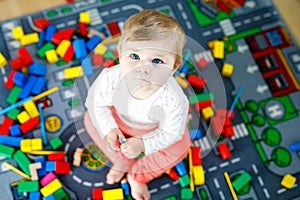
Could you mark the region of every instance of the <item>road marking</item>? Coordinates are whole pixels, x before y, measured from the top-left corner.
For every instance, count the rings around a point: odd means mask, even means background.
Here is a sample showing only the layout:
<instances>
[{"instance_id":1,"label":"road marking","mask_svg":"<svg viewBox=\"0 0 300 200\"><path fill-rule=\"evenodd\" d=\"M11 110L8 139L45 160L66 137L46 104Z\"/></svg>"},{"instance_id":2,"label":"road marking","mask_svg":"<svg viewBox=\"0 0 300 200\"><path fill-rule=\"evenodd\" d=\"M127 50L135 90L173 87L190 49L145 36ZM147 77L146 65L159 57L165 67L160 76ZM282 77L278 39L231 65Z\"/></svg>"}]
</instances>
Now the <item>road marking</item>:
<instances>
[{"instance_id":1,"label":"road marking","mask_svg":"<svg viewBox=\"0 0 300 200\"><path fill-rule=\"evenodd\" d=\"M101 187L105 184L102 182L98 182L93 184L95 185L93 186L97 187Z\"/></svg>"},{"instance_id":2,"label":"road marking","mask_svg":"<svg viewBox=\"0 0 300 200\"><path fill-rule=\"evenodd\" d=\"M242 22L244 22L244 24L248 24L251 23L251 19L246 19Z\"/></svg>"},{"instance_id":3,"label":"road marking","mask_svg":"<svg viewBox=\"0 0 300 200\"><path fill-rule=\"evenodd\" d=\"M241 160L238 156L238 158L236 158L232 160L231 161L232 164L234 164L240 161Z\"/></svg>"},{"instance_id":4,"label":"road marking","mask_svg":"<svg viewBox=\"0 0 300 200\"><path fill-rule=\"evenodd\" d=\"M78 130L77 133L80 134L84 133L86 131L84 130L86 129L82 128Z\"/></svg>"},{"instance_id":5,"label":"road marking","mask_svg":"<svg viewBox=\"0 0 300 200\"><path fill-rule=\"evenodd\" d=\"M222 200L225 200L225 197L222 191L219 191L219 195Z\"/></svg>"},{"instance_id":6,"label":"road marking","mask_svg":"<svg viewBox=\"0 0 300 200\"><path fill-rule=\"evenodd\" d=\"M254 16L253 20L256 21L261 20L261 16Z\"/></svg>"},{"instance_id":7,"label":"road marking","mask_svg":"<svg viewBox=\"0 0 300 200\"><path fill-rule=\"evenodd\" d=\"M156 2L156 0L155 0L148 0L148 2L146 3L151 4Z\"/></svg>"},{"instance_id":8,"label":"road marking","mask_svg":"<svg viewBox=\"0 0 300 200\"><path fill-rule=\"evenodd\" d=\"M252 168L255 174L258 174L258 172L257 168L255 164L252 164Z\"/></svg>"},{"instance_id":9,"label":"road marking","mask_svg":"<svg viewBox=\"0 0 300 200\"><path fill-rule=\"evenodd\" d=\"M235 22L234 25L236 27L238 27L242 25L242 23L240 22Z\"/></svg>"},{"instance_id":10,"label":"road marking","mask_svg":"<svg viewBox=\"0 0 300 200\"><path fill-rule=\"evenodd\" d=\"M219 165L221 169L222 168L225 167L229 165L229 162L226 162L222 163Z\"/></svg>"},{"instance_id":11,"label":"road marking","mask_svg":"<svg viewBox=\"0 0 300 200\"><path fill-rule=\"evenodd\" d=\"M210 168L209 167L208 172L212 172L216 170L217 170L217 166L215 166Z\"/></svg>"},{"instance_id":12,"label":"road marking","mask_svg":"<svg viewBox=\"0 0 300 200\"><path fill-rule=\"evenodd\" d=\"M3 77L4 83L8 81L6 80L8 80L6 76Z\"/></svg>"},{"instance_id":13,"label":"road marking","mask_svg":"<svg viewBox=\"0 0 300 200\"><path fill-rule=\"evenodd\" d=\"M220 187L218 180L216 178L212 179L214 180L214 183L217 189L221 188Z\"/></svg>"},{"instance_id":14,"label":"road marking","mask_svg":"<svg viewBox=\"0 0 300 200\"><path fill-rule=\"evenodd\" d=\"M85 75L83 79L87 90L88 89L90 88L90 84L87 77Z\"/></svg>"},{"instance_id":15,"label":"road marking","mask_svg":"<svg viewBox=\"0 0 300 200\"><path fill-rule=\"evenodd\" d=\"M77 183L81 183L82 181L78 176L74 175L72 177Z\"/></svg>"},{"instance_id":16,"label":"road marking","mask_svg":"<svg viewBox=\"0 0 300 200\"><path fill-rule=\"evenodd\" d=\"M68 21L67 24L69 26L75 25L77 22L74 20L70 20L72 21Z\"/></svg>"},{"instance_id":17,"label":"road marking","mask_svg":"<svg viewBox=\"0 0 300 200\"><path fill-rule=\"evenodd\" d=\"M191 24L189 21L186 21L187 28L190 30L192 29L192 25Z\"/></svg>"},{"instance_id":18,"label":"road marking","mask_svg":"<svg viewBox=\"0 0 300 200\"><path fill-rule=\"evenodd\" d=\"M184 20L187 20L187 16L185 12L182 12L181 14Z\"/></svg>"},{"instance_id":19,"label":"road marking","mask_svg":"<svg viewBox=\"0 0 300 200\"><path fill-rule=\"evenodd\" d=\"M100 13L102 17L105 16L109 15L109 12L108 11L104 11Z\"/></svg>"},{"instance_id":20,"label":"road marking","mask_svg":"<svg viewBox=\"0 0 300 200\"><path fill-rule=\"evenodd\" d=\"M111 10L111 14L114 14L120 12L120 9L118 8L113 9Z\"/></svg>"},{"instance_id":21,"label":"road marking","mask_svg":"<svg viewBox=\"0 0 300 200\"><path fill-rule=\"evenodd\" d=\"M266 13L262 15L264 16L262 17L266 18L271 17L271 13L269 12Z\"/></svg>"},{"instance_id":22,"label":"road marking","mask_svg":"<svg viewBox=\"0 0 300 200\"><path fill-rule=\"evenodd\" d=\"M181 3L177 3L177 6L180 11L184 10L183 9L183 7Z\"/></svg>"},{"instance_id":23,"label":"road marking","mask_svg":"<svg viewBox=\"0 0 300 200\"><path fill-rule=\"evenodd\" d=\"M265 188L263 190L267 199L271 198L270 197L268 190Z\"/></svg>"},{"instance_id":24,"label":"road marking","mask_svg":"<svg viewBox=\"0 0 300 200\"><path fill-rule=\"evenodd\" d=\"M31 16L28 16L27 18L29 25L34 31L38 32L42 31L34 25L33 21Z\"/></svg>"},{"instance_id":25,"label":"road marking","mask_svg":"<svg viewBox=\"0 0 300 200\"><path fill-rule=\"evenodd\" d=\"M2 75L5 75L6 73L4 66L3 68L2 66L1 71Z\"/></svg>"},{"instance_id":26,"label":"road marking","mask_svg":"<svg viewBox=\"0 0 300 200\"><path fill-rule=\"evenodd\" d=\"M264 183L261 177L259 176L257 177L260 185L261 186L265 185L264 184Z\"/></svg>"},{"instance_id":27,"label":"road marking","mask_svg":"<svg viewBox=\"0 0 300 200\"><path fill-rule=\"evenodd\" d=\"M64 28L66 26L65 23L59 23L61 24L57 24L56 27L57 29Z\"/></svg>"},{"instance_id":28,"label":"road marking","mask_svg":"<svg viewBox=\"0 0 300 200\"><path fill-rule=\"evenodd\" d=\"M280 194L286 191L286 190L287 189L283 188L279 190L278 189L277 194Z\"/></svg>"},{"instance_id":29,"label":"road marking","mask_svg":"<svg viewBox=\"0 0 300 200\"><path fill-rule=\"evenodd\" d=\"M83 184L83 185L88 187L92 187L92 183L84 181Z\"/></svg>"},{"instance_id":30,"label":"road marking","mask_svg":"<svg viewBox=\"0 0 300 200\"><path fill-rule=\"evenodd\" d=\"M139 11L142 11L144 9L140 6L131 4L132 5L127 5L122 7L122 11L130 10L131 9L135 9Z\"/></svg>"},{"instance_id":31,"label":"road marking","mask_svg":"<svg viewBox=\"0 0 300 200\"><path fill-rule=\"evenodd\" d=\"M207 31L203 33L203 36L206 36L211 35L211 31Z\"/></svg>"},{"instance_id":32,"label":"road marking","mask_svg":"<svg viewBox=\"0 0 300 200\"><path fill-rule=\"evenodd\" d=\"M149 191L150 194L158 192L158 189L153 189Z\"/></svg>"},{"instance_id":33,"label":"road marking","mask_svg":"<svg viewBox=\"0 0 300 200\"><path fill-rule=\"evenodd\" d=\"M170 184L166 184L164 185L163 185L159 188L164 189L171 187L170 186Z\"/></svg>"},{"instance_id":34,"label":"road marking","mask_svg":"<svg viewBox=\"0 0 300 200\"><path fill-rule=\"evenodd\" d=\"M273 10L272 14L275 15L279 14L278 13L277 10Z\"/></svg>"},{"instance_id":35,"label":"road marking","mask_svg":"<svg viewBox=\"0 0 300 200\"><path fill-rule=\"evenodd\" d=\"M76 135L75 134L71 136L68 141L71 143L72 141L73 143L73 141L76 137Z\"/></svg>"},{"instance_id":36,"label":"road marking","mask_svg":"<svg viewBox=\"0 0 300 200\"><path fill-rule=\"evenodd\" d=\"M220 28L216 28L212 31L215 33L221 32L221 29Z\"/></svg>"},{"instance_id":37,"label":"road marking","mask_svg":"<svg viewBox=\"0 0 300 200\"><path fill-rule=\"evenodd\" d=\"M68 142L65 146L65 152L68 152L70 145Z\"/></svg>"},{"instance_id":38,"label":"road marking","mask_svg":"<svg viewBox=\"0 0 300 200\"><path fill-rule=\"evenodd\" d=\"M178 181L175 181L171 184L176 185L178 184Z\"/></svg>"}]
</instances>

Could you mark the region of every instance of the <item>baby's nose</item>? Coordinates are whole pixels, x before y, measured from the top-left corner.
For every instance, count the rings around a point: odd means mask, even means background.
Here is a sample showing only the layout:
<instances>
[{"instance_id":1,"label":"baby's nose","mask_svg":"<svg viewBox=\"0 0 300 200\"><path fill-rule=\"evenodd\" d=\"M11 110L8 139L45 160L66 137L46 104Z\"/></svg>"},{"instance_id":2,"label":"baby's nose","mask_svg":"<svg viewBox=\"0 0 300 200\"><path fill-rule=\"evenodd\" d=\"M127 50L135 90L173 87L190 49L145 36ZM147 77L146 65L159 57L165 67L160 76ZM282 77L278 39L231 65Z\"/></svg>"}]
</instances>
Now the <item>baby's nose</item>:
<instances>
[{"instance_id":1,"label":"baby's nose","mask_svg":"<svg viewBox=\"0 0 300 200\"><path fill-rule=\"evenodd\" d=\"M148 74L151 72L151 67L147 65L146 66L142 66L137 68L138 73L139 72L142 72Z\"/></svg>"}]
</instances>

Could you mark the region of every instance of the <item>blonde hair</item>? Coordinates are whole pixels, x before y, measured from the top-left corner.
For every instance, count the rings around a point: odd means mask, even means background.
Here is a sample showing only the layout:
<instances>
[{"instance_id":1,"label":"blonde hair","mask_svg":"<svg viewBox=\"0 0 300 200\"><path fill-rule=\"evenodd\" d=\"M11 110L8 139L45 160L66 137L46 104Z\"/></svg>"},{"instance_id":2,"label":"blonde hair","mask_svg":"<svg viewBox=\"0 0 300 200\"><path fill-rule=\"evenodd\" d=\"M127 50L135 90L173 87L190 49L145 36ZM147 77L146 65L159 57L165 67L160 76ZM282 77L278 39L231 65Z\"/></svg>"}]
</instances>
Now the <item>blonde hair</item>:
<instances>
[{"instance_id":1,"label":"blonde hair","mask_svg":"<svg viewBox=\"0 0 300 200\"><path fill-rule=\"evenodd\" d=\"M122 34L120 40L118 44L118 50L120 54L122 48L122 44L127 41L141 41L158 40L162 40L163 38L170 37L170 33L173 37L175 41L175 52L176 56L175 61L175 68L181 67L182 63L182 51L186 41L184 30L181 26L175 19L168 15L159 11L157 11L152 9L148 9L141 12L131 16L127 19L124 25L122 30Z\"/></svg>"}]
</instances>

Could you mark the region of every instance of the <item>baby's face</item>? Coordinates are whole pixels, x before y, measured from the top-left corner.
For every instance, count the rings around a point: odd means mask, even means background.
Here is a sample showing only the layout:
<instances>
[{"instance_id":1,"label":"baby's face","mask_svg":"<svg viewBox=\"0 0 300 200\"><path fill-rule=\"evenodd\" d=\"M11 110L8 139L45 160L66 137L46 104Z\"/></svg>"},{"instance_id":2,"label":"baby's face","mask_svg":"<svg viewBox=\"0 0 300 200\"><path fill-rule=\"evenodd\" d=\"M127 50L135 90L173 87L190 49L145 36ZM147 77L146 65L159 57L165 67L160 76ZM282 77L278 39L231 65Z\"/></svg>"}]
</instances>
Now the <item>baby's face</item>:
<instances>
[{"instance_id":1,"label":"baby's face","mask_svg":"<svg viewBox=\"0 0 300 200\"><path fill-rule=\"evenodd\" d=\"M149 41L127 42L122 47L122 52L120 52L120 68L122 77L126 80L126 82L129 92L136 98L140 99L144 99L148 97L159 89L163 85L167 82L168 78L172 75L174 71L175 57L173 42L171 42L169 38L165 40L155 41Z\"/></svg>"}]
</instances>

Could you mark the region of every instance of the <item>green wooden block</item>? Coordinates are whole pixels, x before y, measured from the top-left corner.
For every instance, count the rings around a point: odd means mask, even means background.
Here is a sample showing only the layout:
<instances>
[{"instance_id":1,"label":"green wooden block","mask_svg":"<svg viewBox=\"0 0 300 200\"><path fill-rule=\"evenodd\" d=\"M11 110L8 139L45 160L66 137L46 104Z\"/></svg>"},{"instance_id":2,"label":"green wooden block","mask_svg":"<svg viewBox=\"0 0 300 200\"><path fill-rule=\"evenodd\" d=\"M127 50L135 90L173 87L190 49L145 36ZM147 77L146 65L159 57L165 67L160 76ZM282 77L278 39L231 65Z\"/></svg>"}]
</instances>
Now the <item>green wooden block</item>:
<instances>
[{"instance_id":1,"label":"green wooden block","mask_svg":"<svg viewBox=\"0 0 300 200\"><path fill-rule=\"evenodd\" d=\"M53 149L55 150L62 146L63 144L62 140L57 136L58 137L55 137L49 141L50 144Z\"/></svg>"},{"instance_id":2,"label":"green wooden block","mask_svg":"<svg viewBox=\"0 0 300 200\"><path fill-rule=\"evenodd\" d=\"M193 193L190 188L184 188L182 189L181 190L181 199L192 199L193 197Z\"/></svg>"},{"instance_id":3,"label":"green wooden block","mask_svg":"<svg viewBox=\"0 0 300 200\"><path fill-rule=\"evenodd\" d=\"M55 200L68 199L69 199L69 195L67 194L63 188L61 188L58 190L53 194L55 198Z\"/></svg>"},{"instance_id":4,"label":"green wooden block","mask_svg":"<svg viewBox=\"0 0 300 200\"><path fill-rule=\"evenodd\" d=\"M20 110L19 110L15 108L11 110L7 113L7 117L8 117L14 120L17 120L17 116L20 112Z\"/></svg>"},{"instance_id":5,"label":"green wooden block","mask_svg":"<svg viewBox=\"0 0 300 200\"><path fill-rule=\"evenodd\" d=\"M237 192L239 191L252 180L252 178L248 172L245 172L243 173L232 182L232 185Z\"/></svg>"},{"instance_id":6,"label":"green wooden block","mask_svg":"<svg viewBox=\"0 0 300 200\"><path fill-rule=\"evenodd\" d=\"M36 51L37 56L40 58L45 58L46 53L48 50L55 49L56 47L55 45L49 42L45 44L44 44L41 48Z\"/></svg>"},{"instance_id":7,"label":"green wooden block","mask_svg":"<svg viewBox=\"0 0 300 200\"><path fill-rule=\"evenodd\" d=\"M18 192L32 192L39 191L39 184L38 180L36 180L32 181L20 182L18 184Z\"/></svg>"},{"instance_id":8,"label":"green wooden block","mask_svg":"<svg viewBox=\"0 0 300 200\"><path fill-rule=\"evenodd\" d=\"M12 158L13 156L13 154L15 150L14 148L4 145L0 144L0 156L4 156L6 158Z\"/></svg>"},{"instance_id":9,"label":"green wooden block","mask_svg":"<svg viewBox=\"0 0 300 200\"><path fill-rule=\"evenodd\" d=\"M18 97L20 93L22 90L23 89L17 86L14 86L12 90L10 92L6 100L9 104L13 104L17 102L16 101L18 100Z\"/></svg>"},{"instance_id":10,"label":"green wooden block","mask_svg":"<svg viewBox=\"0 0 300 200\"><path fill-rule=\"evenodd\" d=\"M116 59L118 58L114 55L113 51L107 51L104 55L103 57L106 59L118 60Z\"/></svg>"},{"instance_id":11,"label":"green wooden block","mask_svg":"<svg viewBox=\"0 0 300 200\"><path fill-rule=\"evenodd\" d=\"M177 200L176 196L171 196L164 199L165 200Z\"/></svg>"},{"instance_id":12,"label":"green wooden block","mask_svg":"<svg viewBox=\"0 0 300 200\"><path fill-rule=\"evenodd\" d=\"M13 158L17 163L19 166L23 171L25 173L30 176L30 171L29 166L31 163L25 154L20 150L19 150L14 154Z\"/></svg>"},{"instance_id":13,"label":"green wooden block","mask_svg":"<svg viewBox=\"0 0 300 200\"><path fill-rule=\"evenodd\" d=\"M182 188L183 188L190 184L190 179L188 175L187 174L185 175L181 177L180 176L179 183Z\"/></svg>"}]
</instances>

